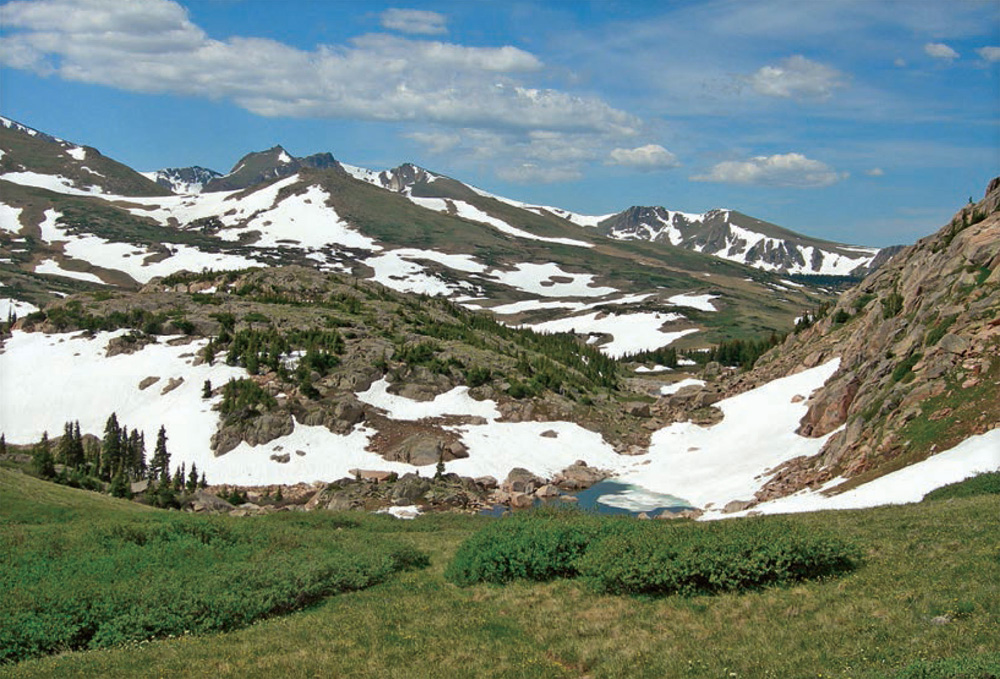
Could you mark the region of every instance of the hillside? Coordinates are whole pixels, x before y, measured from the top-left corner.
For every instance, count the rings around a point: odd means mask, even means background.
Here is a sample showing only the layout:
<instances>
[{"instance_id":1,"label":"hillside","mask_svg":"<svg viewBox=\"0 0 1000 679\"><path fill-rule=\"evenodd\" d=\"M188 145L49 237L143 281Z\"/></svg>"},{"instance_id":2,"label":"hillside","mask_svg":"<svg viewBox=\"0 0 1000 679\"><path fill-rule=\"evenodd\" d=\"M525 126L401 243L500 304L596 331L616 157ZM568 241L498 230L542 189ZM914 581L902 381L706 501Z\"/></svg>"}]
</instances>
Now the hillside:
<instances>
[{"instance_id":1,"label":"hillside","mask_svg":"<svg viewBox=\"0 0 1000 679\"><path fill-rule=\"evenodd\" d=\"M189 532L209 538L255 531L269 537L281 532L279 551L269 544L248 555L262 566L285 563L284 552L304 549L299 537L324 530L326 542L369 547L401 542L429 555L431 566L399 573L365 590L338 594L297 613L219 634L190 635L81 652L69 652L2 667L5 678L72 676L132 677L144 667L175 676L257 677L267 675L369 677L400 676L469 677L683 677L847 676L868 679L996 675L1000 595L995 523L982 519L998 509L993 495L870 510L805 514L788 519L798 528L817 533L832 533L862 548L863 564L845 577L737 594L637 598L596 593L576 580L454 587L442 575L460 544L494 519L443 513L406 522L362 513L277 515L253 519L188 517ZM74 544L81 536L100 534L105 545L167 522L171 515L91 493L49 484L1 469L0 540L18 540L21 549L0 551L5 564L46 536L75 528L77 536L64 535L60 545ZM59 589L62 610L96 593ZM304 580L311 571L309 562L290 564L288 572ZM62 563L67 555L49 545L48 564ZM149 579L141 587L168 587L168 578ZM204 553L196 544L184 543L192 556ZM668 532L673 522L655 522ZM30 587L44 587L44 579L36 579Z\"/></svg>"},{"instance_id":2,"label":"hillside","mask_svg":"<svg viewBox=\"0 0 1000 679\"><path fill-rule=\"evenodd\" d=\"M837 358L840 366L814 395L797 431L822 443L815 454L789 461L753 498L756 503L786 496L805 488L821 488L828 493L839 493L883 475L930 458L974 435L995 436L1000 422L1000 180L992 180L982 201L964 206L944 228L897 254L888 264L840 297L836 304L811 315L785 343L760 359L752 372L737 377L727 386L732 394ZM987 456L994 468L1000 468L1000 444ZM793 501L773 504L776 509L793 507Z\"/></svg>"}]
</instances>

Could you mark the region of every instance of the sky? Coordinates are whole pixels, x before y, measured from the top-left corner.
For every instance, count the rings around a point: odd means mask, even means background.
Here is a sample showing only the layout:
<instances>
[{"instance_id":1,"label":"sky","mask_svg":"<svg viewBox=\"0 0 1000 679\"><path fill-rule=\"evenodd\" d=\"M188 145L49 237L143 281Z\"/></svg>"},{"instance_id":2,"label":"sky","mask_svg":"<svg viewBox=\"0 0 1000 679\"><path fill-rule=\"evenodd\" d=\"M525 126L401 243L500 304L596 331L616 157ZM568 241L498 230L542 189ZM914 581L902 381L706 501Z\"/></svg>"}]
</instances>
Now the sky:
<instances>
[{"instance_id":1,"label":"sky","mask_svg":"<svg viewBox=\"0 0 1000 679\"><path fill-rule=\"evenodd\" d=\"M910 243L935 231L1000 172L1000 3L995 0L610 0L538 2L393 2L330 0L17 0L0 4L0 114L53 135L90 146L138 170L199 165L226 172L246 153L280 144L297 157L327 151L345 163L382 170L408 161L507 197L592 214L614 213L633 205L658 205L691 213L726 207L827 240L875 246Z\"/></svg>"}]
</instances>

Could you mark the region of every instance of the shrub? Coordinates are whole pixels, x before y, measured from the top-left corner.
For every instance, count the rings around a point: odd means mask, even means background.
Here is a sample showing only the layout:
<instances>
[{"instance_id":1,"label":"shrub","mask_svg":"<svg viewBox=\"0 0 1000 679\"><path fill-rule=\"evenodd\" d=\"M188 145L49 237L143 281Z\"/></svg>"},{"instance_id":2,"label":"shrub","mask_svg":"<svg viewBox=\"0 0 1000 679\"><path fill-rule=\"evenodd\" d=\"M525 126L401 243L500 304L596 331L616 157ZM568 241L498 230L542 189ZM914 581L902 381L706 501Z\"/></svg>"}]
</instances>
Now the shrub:
<instances>
[{"instance_id":1,"label":"shrub","mask_svg":"<svg viewBox=\"0 0 1000 679\"><path fill-rule=\"evenodd\" d=\"M173 517L159 519L106 521L82 530L80 525L55 525L23 533L15 550L12 534L0 534L0 664L67 650L106 647L158 637L224 631L242 627L258 619L299 609L329 595L369 587L404 569L427 566L427 556L411 547L369 532L341 531L333 535L322 520L233 521L225 517Z\"/></svg>"},{"instance_id":2,"label":"shrub","mask_svg":"<svg viewBox=\"0 0 1000 679\"><path fill-rule=\"evenodd\" d=\"M961 481L943 486L932 491L924 496L923 500L937 500L984 495L1000 495L1000 472L987 472L970 477Z\"/></svg>"},{"instance_id":3,"label":"shrub","mask_svg":"<svg viewBox=\"0 0 1000 679\"><path fill-rule=\"evenodd\" d=\"M895 290L894 290L885 296L882 301L882 313L884 319L888 319L897 315L902 311L904 298Z\"/></svg>"},{"instance_id":4,"label":"shrub","mask_svg":"<svg viewBox=\"0 0 1000 679\"><path fill-rule=\"evenodd\" d=\"M480 582L500 584L519 579L543 581L561 577L575 577L577 573L575 563L600 531L603 522L582 513L540 511L520 515L494 522L474 535L461 545L445 573L445 577L458 585L465 586Z\"/></svg>"},{"instance_id":5,"label":"shrub","mask_svg":"<svg viewBox=\"0 0 1000 679\"><path fill-rule=\"evenodd\" d=\"M801 529L791 522L772 519L751 519L702 524L667 526L638 522L633 529L604 539L587 551L577 564L580 574L599 591L610 593L659 595L680 594L699 594L756 589L761 587L832 575L852 570L860 560L860 550L833 536Z\"/></svg>"},{"instance_id":6,"label":"shrub","mask_svg":"<svg viewBox=\"0 0 1000 679\"><path fill-rule=\"evenodd\" d=\"M746 590L842 573L853 569L860 562L860 550L831 535L801 529L785 519L767 518L681 525L658 522L642 522L570 512L532 512L492 523L461 545L445 574L449 580L463 586L479 582L504 583L517 579L540 580L581 577L598 590L606 593L658 595L711 593Z\"/></svg>"}]
</instances>

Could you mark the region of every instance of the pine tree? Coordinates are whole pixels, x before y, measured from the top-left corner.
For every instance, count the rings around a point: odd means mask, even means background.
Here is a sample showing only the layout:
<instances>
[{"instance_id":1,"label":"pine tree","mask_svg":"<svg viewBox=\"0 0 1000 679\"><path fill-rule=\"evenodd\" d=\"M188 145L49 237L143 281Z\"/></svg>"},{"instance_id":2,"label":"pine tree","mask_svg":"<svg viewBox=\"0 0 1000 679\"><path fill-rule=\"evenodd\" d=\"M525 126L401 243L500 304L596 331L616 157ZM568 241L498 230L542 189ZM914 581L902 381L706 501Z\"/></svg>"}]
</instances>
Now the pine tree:
<instances>
[{"instance_id":1,"label":"pine tree","mask_svg":"<svg viewBox=\"0 0 1000 679\"><path fill-rule=\"evenodd\" d=\"M37 475L43 478L52 478L56 475L53 458L47 432L44 432L42 437L38 444L34 447L32 458L32 465L33 469Z\"/></svg>"},{"instance_id":2,"label":"pine tree","mask_svg":"<svg viewBox=\"0 0 1000 679\"><path fill-rule=\"evenodd\" d=\"M183 490L184 486L184 480L185 476L184 463L176 469L172 478L172 487L175 492L179 492Z\"/></svg>"},{"instance_id":3,"label":"pine tree","mask_svg":"<svg viewBox=\"0 0 1000 679\"><path fill-rule=\"evenodd\" d=\"M186 486L187 493L193 493L197 488L199 479L196 464L192 462L192 466L190 472L187 477Z\"/></svg>"},{"instance_id":4,"label":"pine tree","mask_svg":"<svg viewBox=\"0 0 1000 679\"><path fill-rule=\"evenodd\" d=\"M121 439L121 430L115 412L107 419L102 446L98 474L103 480L110 481L112 477L120 467L123 453Z\"/></svg>"},{"instance_id":5,"label":"pine tree","mask_svg":"<svg viewBox=\"0 0 1000 679\"><path fill-rule=\"evenodd\" d=\"M131 499L132 495L131 489L123 472L119 471L112 479L109 491L112 496L120 498Z\"/></svg>"},{"instance_id":6,"label":"pine tree","mask_svg":"<svg viewBox=\"0 0 1000 679\"><path fill-rule=\"evenodd\" d=\"M170 456L166 446L167 439L165 427L162 424L158 434L153 456L149 463L149 478L153 481L162 477L170 481L169 470L169 460Z\"/></svg>"},{"instance_id":7,"label":"pine tree","mask_svg":"<svg viewBox=\"0 0 1000 679\"><path fill-rule=\"evenodd\" d=\"M73 426L72 439L72 446L70 450L70 459L65 463L76 469L80 469L85 463L85 452L80 428L79 421L75 421Z\"/></svg>"},{"instance_id":8,"label":"pine tree","mask_svg":"<svg viewBox=\"0 0 1000 679\"><path fill-rule=\"evenodd\" d=\"M211 398L212 394L212 386L210 380L206 379L204 383L203 388L202 395L203 399L207 399Z\"/></svg>"},{"instance_id":9,"label":"pine tree","mask_svg":"<svg viewBox=\"0 0 1000 679\"><path fill-rule=\"evenodd\" d=\"M144 434L135 429L133 429L129 437L129 476L133 479L139 479L145 477L147 470L147 463L145 453L145 449Z\"/></svg>"},{"instance_id":10,"label":"pine tree","mask_svg":"<svg viewBox=\"0 0 1000 679\"><path fill-rule=\"evenodd\" d=\"M7 453L7 448L4 434L0 434L0 455L5 456Z\"/></svg>"},{"instance_id":11,"label":"pine tree","mask_svg":"<svg viewBox=\"0 0 1000 679\"><path fill-rule=\"evenodd\" d=\"M208 487L206 476L204 472L202 472L200 479L198 484L199 488L204 489Z\"/></svg>"},{"instance_id":12,"label":"pine tree","mask_svg":"<svg viewBox=\"0 0 1000 679\"><path fill-rule=\"evenodd\" d=\"M160 477L158 485L151 499L155 505L162 508L177 507L177 502L175 493L173 489L170 477L168 473L164 473Z\"/></svg>"}]
</instances>

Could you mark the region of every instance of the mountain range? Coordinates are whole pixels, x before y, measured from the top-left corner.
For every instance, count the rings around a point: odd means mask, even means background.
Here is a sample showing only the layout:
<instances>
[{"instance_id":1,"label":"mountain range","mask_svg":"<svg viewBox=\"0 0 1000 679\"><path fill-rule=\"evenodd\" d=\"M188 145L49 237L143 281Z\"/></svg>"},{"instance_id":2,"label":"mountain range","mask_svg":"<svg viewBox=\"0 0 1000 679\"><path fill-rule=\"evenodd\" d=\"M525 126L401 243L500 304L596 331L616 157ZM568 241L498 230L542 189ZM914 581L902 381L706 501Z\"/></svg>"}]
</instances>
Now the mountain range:
<instances>
[{"instance_id":1,"label":"mountain range","mask_svg":"<svg viewBox=\"0 0 1000 679\"><path fill-rule=\"evenodd\" d=\"M4 377L2 430L11 443L26 443L74 418L95 434L110 410L152 435L165 422L186 460L220 481L253 484L335 478L359 467L404 472L440 461L458 475L503 477L519 466L550 479L580 460L616 475L625 489L602 500L610 506L635 509L685 506L712 516L728 513L898 500L915 487L892 474L955 459L948 475L1000 464L985 453L997 442L1000 185L992 182L983 201L965 207L939 233L893 254L815 241L727 209L696 215L636 206L615 215L592 217L506 199L409 163L381 173L340 163L327 153L297 159L280 147L246 156L226 176L196 168L143 175L96 152L8 121L0 129L0 277L13 329L0 356ZM833 287L858 281L833 274L857 273L877 264L877 269L841 296ZM795 268L827 274L810 279Z\"/></svg>"}]
</instances>

